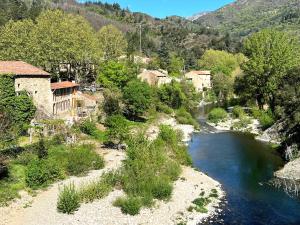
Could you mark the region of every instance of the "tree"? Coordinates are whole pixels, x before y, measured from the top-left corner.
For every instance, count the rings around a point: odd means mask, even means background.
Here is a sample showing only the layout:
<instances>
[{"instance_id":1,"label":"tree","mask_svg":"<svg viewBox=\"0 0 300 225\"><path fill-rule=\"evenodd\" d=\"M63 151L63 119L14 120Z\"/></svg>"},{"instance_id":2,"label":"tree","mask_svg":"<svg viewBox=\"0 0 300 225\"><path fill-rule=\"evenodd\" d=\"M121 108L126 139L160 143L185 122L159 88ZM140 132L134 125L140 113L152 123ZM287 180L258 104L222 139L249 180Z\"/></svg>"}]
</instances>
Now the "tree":
<instances>
[{"instance_id":1,"label":"tree","mask_svg":"<svg viewBox=\"0 0 300 225\"><path fill-rule=\"evenodd\" d=\"M111 89L105 89L103 95L104 95L104 99L102 107L104 112L109 116L113 115L117 115L122 113L122 93L117 88L113 88Z\"/></svg>"},{"instance_id":2,"label":"tree","mask_svg":"<svg viewBox=\"0 0 300 225\"><path fill-rule=\"evenodd\" d=\"M170 60L170 64L168 68L168 71L171 76L176 77L180 77L182 74L183 69L184 65L184 63L183 59L175 55L172 55Z\"/></svg>"},{"instance_id":3,"label":"tree","mask_svg":"<svg viewBox=\"0 0 300 225\"><path fill-rule=\"evenodd\" d=\"M243 62L244 59L241 59L241 54L237 55L234 55L225 51L213 50L207 50L198 62L198 64L199 68L204 69L211 70L212 74L222 73L228 76L230 76L236 68L237 69L240 65L241 61Z\"/></svg>"},{"instance_id":4,"label":"tree","mask_svg":"<svg viewBox=\"0 0 300 225\"><path fill-rule=\"evenodd\" d=\"M127 46L127 42L122 32L112 25L108 25L103 27L98 31L97 36L100 48L103 51L105 60L115 60L120 56L126 52Z\"/></svg>"},{"instance_id":5,"label":"tree","mask_svg":"<svg viewBox=\"0 0 300 225\"><path fill-rule=\"evenodd\" d=\"M114 115L109 117L108 117L106 121L106 125L108 128L108 137L112 140L117 142L118 146L128 138L129 130L128 121L121 115Z\"/></svg>"},{"instance_id":6,"label":"tree","mask_svg":"<svg viewBox=\"0 0 300 225\"><path fill-rule=\"evenodd\" d=\"M219 100L227 100L228 96L233 93L234 89L234 78L230 76L228 76L220 72L212 76L213 82L213 91L215 92L216 96L219 96Z\"/></svg>"},{"instance_id":7,"label":"tree","mask_svg":"<svg viewBox=\"0 0 300 225\"><path fill-rule=\"evenodd\" d=\"M131 117L135 117L140 116L149 109L152 103L152 99L153 93L151 88L147 83L139 81L140 80L134 80L129 82L126 86L123 91L123 95L125 106L126 113Z\"/></svg>"},{"instance_id":8,"label":"tree","mask_svg":"<svg viewBox=\"0 0 300 225\"><path fill-rule=\"evenodd\" d=\"M59 67L60 63L65 63L71 65L72 77L78 79L83 66L84 67L88 64L98 62L101 57L101 52L94 31L87 21L82 16L68 14L58 10L51 11L49 10L41 13L36 20L35 25L31 20L27 20L14 22L10 22L1 29L0 36L0 58L3 60L22 60L32 64L43 68L47 71L55 74L59 74Z\"/></svg>"},{"instance_id":9,"label":"tree","mask_svg":"<svg viewBox=\"0 0 300 225\"><path fill-rule=\"evenodd\" d=\"M132 79L136 77L137 73L137 71L134 65L130 65L125 62L108 61L108 62L103 63L100 67L98 76L97 81L105 87L115 87L122 88Z\"/></svg>"},{"instance_id":10,"label":"tree","mask_svg":"<svg viewBox=\"0 0 300 225\"><path fill-rule=\"evenodd\" d=\"M168 50L166 42L163 41L161 44L159 51L158 49L158 54L160 61L160 66L161 68L166 70L169 67L170 63L170 59L169 50Z\"/></svg>"},{"instance_id":11,"label":"tree","mask_svg":"<svg viewBox=\"0 0 300 225\"><path fill-rule=\"evenodd\" d=\"M170 107L174 109L178 109L183 105L186 98L185 94L183 92L181 89L180 84L177 82L172 81L172 83L170 84L166 84L161 87L158 92L159 99Z\"/></svg>"},{"instance_id":12,"label":"tree","mask_svg":"<svg viewBox=\"0 0 300 225\"><path fill-rule=\"evenodd\" d=\"M23 131L30 122L34 116L36 109L31 98L27 94L26 92L22 92L16 95L14 88L14 80L13 76L9 75L4 75L4 74L0 76L0 107L4 108L9 115L11 119L12 125L18 131Z\"/></svg>"},{"instance_id":13,"label":"tree","mask_svg":"<svg viewBox=\"0 0 300 225\"><path fill-rule=\"evenodd\" d=\"M250 59L244 63L242 67L244 71L245 75L242 82L249 93L256 98L257 101L260 108L262 108L264 101L268 104L273 112L275 111L276 93L281 83L288 71L295 67L299 62L299 46L296 41L290 37L285 33L270 29L265 29L253 35L249 38L245 40L243 48L244 48L244 54Z\"/></svg>"}]
</instances>

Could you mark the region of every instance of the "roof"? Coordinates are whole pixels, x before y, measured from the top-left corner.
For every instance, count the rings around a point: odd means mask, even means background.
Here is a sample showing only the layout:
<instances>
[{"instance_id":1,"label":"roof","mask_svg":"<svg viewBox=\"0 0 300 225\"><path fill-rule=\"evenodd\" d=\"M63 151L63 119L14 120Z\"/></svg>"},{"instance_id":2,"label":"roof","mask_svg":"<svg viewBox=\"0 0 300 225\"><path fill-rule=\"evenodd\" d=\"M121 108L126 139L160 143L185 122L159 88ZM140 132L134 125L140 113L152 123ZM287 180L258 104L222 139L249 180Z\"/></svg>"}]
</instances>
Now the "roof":
<instances>
[{"instance_id":1,"label":"roof","mask_svg":"<svg viewBox=\"0 0 300 225\"><path fill-rule=\"evenodd\" d=\"M191 71L187 74L193 73L191 74L200 75L211 75L211 71L205 70L200 70L198 71Z\"/></svg>"},{"instance_id":2,"label":"roof","mask_svg":"<svg viewBox=\"0 0 300 225\"><path fill-rule=\"evenodd\" d=\"M59 89L70 88L79 86L78 84L68 81L65 81L61 82L51 83L51 89L54 90Z\"/></svg>"},{"instance_id":3,"label":"roof","mask_svg":"<svg viewBox=\"0 0 300 225\"><path fill-rule=\"evenodd\" d=\"M50 74L42 70L25 62L21 61L0 61L0 74L11 74L18 75L33 76L31 75L38 76L50 76Z\"/></svg>"}]
</instances>

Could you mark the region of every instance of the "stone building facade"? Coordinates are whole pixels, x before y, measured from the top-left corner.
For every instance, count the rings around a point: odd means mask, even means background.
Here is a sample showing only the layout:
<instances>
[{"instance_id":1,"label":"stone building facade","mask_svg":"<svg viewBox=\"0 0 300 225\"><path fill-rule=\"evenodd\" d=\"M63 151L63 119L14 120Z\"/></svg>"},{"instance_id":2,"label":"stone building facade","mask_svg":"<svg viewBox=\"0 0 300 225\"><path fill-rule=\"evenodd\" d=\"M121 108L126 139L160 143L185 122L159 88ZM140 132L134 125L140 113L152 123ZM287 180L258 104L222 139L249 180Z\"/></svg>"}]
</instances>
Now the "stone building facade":
<instances>
[{"instance_id":1,"label":"stone building facade","mask_svg":"<svg viewBox=\"0 0 300 225\"><path fill-rule=\"evenodd\" d=\"M197 92L202 92L206 87L206 89L210 89L212 87L211 82L211 72L209 71L191 71L185 74L185 78L186 80L191 82L195 88Z\"/></svg>"},{"instance_id":2,"label":"stone building facade","mask_svg":"<svg viewBox=\"0 0 300 225\"><path fill-rule=\"evenodd\" d=\"M57 116L68 113L71 115L72 110L76 107L76 94L79 85L72 82L67 81L54 83L51 83L51 78L50 74L42 70L27 63L20 61L0 61L0 74L10 74L14 75L15 85L15 90L17 93L22 91L26 91L32 98L35 105L36 105L37 109L45 114L49 117Z\"/></svg>"},{"instance_id":3,"label":"stone building facade","mask_svg":"<svg viewBox=\"0 0 300 225\"><path fill-rule=\"evenodd\" d=\"M162 86L160 85L171 83L172 80L173 79L168 76L167 72L156 70L148 70L144 69L143 72L138 75L138 78L142 81L146 82L147 83L151 86Z\"/></svg>"}]
</instances>

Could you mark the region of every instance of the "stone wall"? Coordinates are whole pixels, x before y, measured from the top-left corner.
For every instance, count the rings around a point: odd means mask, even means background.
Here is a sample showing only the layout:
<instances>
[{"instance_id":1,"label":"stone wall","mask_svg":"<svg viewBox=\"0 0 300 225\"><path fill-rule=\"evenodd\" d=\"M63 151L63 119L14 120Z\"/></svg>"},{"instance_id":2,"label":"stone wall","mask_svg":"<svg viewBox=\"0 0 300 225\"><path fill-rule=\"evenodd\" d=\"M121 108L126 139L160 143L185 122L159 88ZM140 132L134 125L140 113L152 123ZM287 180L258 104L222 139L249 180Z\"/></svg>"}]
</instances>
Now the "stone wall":
<instances>
[{"instance_id":1,"label":"stone wall","mask_svg":"<svg viewBox=\"0 0 300 225\"><path fill-rule=\"evenodd\" d=\"M24 90L28 92L33 99L33 101L37 108L41 109L42 110L47 112L44 112L51 115L53 111L53 104L52 93L50 85L50 77L38 76L18 76L16 77L15 78L15 91L17 92L24 91Z\"/></svg>"}]
</instances>

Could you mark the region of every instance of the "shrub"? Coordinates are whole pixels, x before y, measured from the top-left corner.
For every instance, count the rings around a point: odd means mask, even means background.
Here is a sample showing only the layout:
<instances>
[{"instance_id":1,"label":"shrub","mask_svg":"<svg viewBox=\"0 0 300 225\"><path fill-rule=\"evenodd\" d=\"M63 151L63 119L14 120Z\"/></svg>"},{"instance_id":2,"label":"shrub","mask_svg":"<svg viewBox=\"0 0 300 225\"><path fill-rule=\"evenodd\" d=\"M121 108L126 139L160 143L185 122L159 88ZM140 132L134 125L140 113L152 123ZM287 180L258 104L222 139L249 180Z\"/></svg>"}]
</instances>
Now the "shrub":
<instances>
[{"instance_id":1,"label":"shrub","mask_svg":"<svg viewBox=\"0 0 300 225\"><path fill-rule=\"evenodd\" d=\"M69 186L64 186L62 191L60 191L58 200L57 204L57 208L59 212L70 214L74 213L80 206L80 200L78 192L75 189L74 184L70 184Z\"/></svg>"},{"instance_id":2,"label":"shrub","mask_svg":"<svg viewBox=\"0 0 300 225\"><path fill-rule=\"evenodd\" d=\"M208 115L208 120L213 123L217 123L227 118L227 113L224 109L220 108L214 108Z\"/></svg>"},{"instance_id":3,"label":"shrub","mask_svg":"<svg viewBox=\"0 0 300 225\"><path fill-rule=\"evenodd\" d=\"M103 181L99 180L100 181L93 182L88 185L87 186L82 188L79 192L81 201L84 202L91 202L95 200L96 199L100 199L108 195L108 194L112 189L111 185Z\"/></svg>"},{"instance_id":4,"label":"shrub","mask_svg":"<svg viewBox=\"0 0 300 225\"><path fill-rule=\"evenodd\" d=\"M110 139L116 141L118 145L119 144L126 140L128 137L129 130L129 126L128 122L125 117L124 117L120 115L114 115L109 117L106 120L106 125L108 128L108 135Z\"/></svg>"},{"instance_id":5,"label":"shrub","mask_svg":"<svg viewBox=\"0 0 300 225\"><path fill-rule=\"evenodd\" d=\"M192 115L183 108L181 108L176 111L176 116L175 116L177 121L179 122L177 123L183 124L187 124L192 125L197 129L199 128L199 124L198 123L192 116Z\"/></svg>"},{"instance_id":6,"label":"shrub","mask_svg":"<svg viewBox=\"0 0 300 225\"><path fill-rule=\"evenodd\" d=\"M165 200L170 199L172 192L173 188L169 181L167 180L169 179L157 179L157 180L154 184L152 191L153 197L158 199Z\"/></svg>"},{"instance_id":7,"label":"shrub","mask_svg":"<svg viewBox=\"0 0 300 225\"><path fill-rule=\"evenodd\" d=\"M125 198L119 198L114 202L114 206L120 207L122 212L125 214L134 215L138 214L139 213L142 206L142 203L140 198L136 197L130 197L132 196Z\"/></svg>"},{"instance_id":8,"label":"shrub","mask_svg":"<svg viewBox=\"0 0 300 225\"><path fill-rule=\"evenodd\" d=\"M92 135L90 136L94 135L97 130L95 123L87 119L88 120L84 120L79 126L81 132L88 135Z\"/></svg>"},{"instance_id":9,"label":"shrub","mask_svg":"<svg viewBox=\"0 0 300 225\"><path fill-rule=\"evenodd\" d=\"M271 111L266 111L260 110L257 108L252 108L251 111L254 118L258 119L261 125L263 130L267 129L272 126L275 122L274 116L273 116Z\"/></svg>"},{"instance_id":10,"label":"shrub","mask_svg":"<svg viewBox=\"0 0 300 225\"><path fill-rule=\"evenodd\" d=\"M173 113L173 109L169 107L169 106L162 103L158 103L156 106L156 110L159 112L162 112L167 114L171 114Z\"/></svg>"},{"instance_id":11,"label":"shrub","mask_svg":"<svg viewBox=\"0 0 300 225\"><path fill-rule=\"evenodd\" d=\"M103 160L97 153L93 151L93 147L90 145L82 145L69 150L69 154L67 156L67 170L70 175L79 175L83 174L89 170L94 169L98 169L102 167L103 167Z\"/></svg>"},{"instance_id":12,"label":"shrub","mask_svg":"<svg viewBox=\"0 0 300 225\"><path fill-rule=\"evenodd\" d=\"M241 118L245 116L245 112L243 108L240 106L235 106L232 111L232 114L234 118Z\"/></svg>"},{"instance_id":13,"label":"shrub","mask_svg":"<svg viewBox=\"0 0 300 225\"><path fill-rule=\"evenodd\" d=\"M32 188L35 189L46 186L56 180L60 179L64 177L62 169L57 165L55 161L49 160L33 160L28 166L26 172L26 176L25 180L27 185Z\"/></svg>"},{"instance_id":14,"label":"shrub","mask_svg":"<svg viewBox=\"0 0 300 225\"><path fill-rule=\"evenodd\" d=\"M29 152L23 152L19 155L18 156L16 160L15 159L16 163L23 165L25 165L25 166L29 164L32 161L37 160L37 158L38 158L36 154Z\"/></svg>"}]
</instances>

